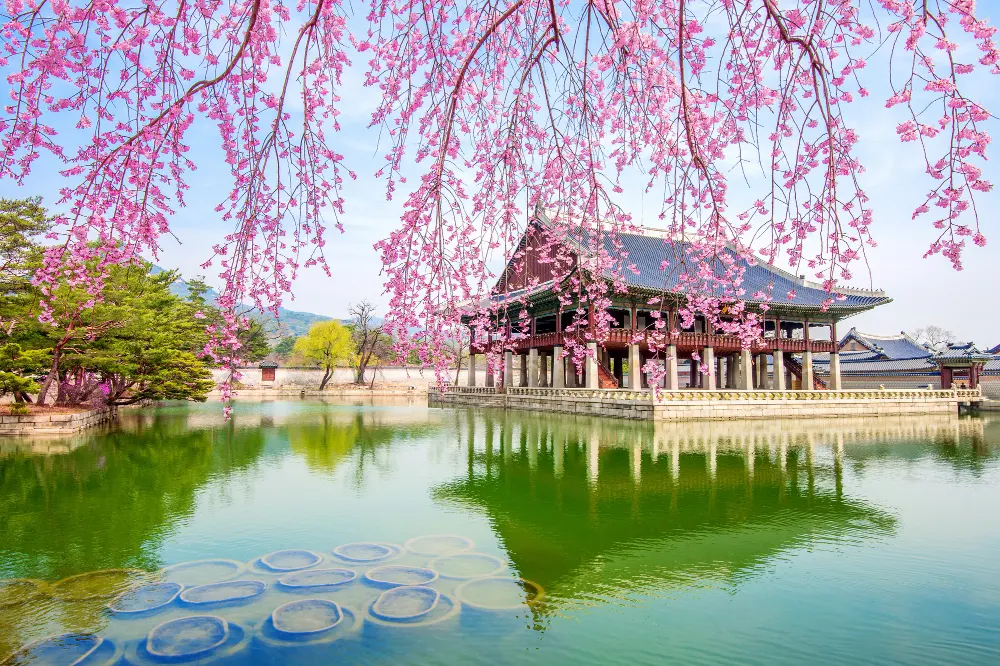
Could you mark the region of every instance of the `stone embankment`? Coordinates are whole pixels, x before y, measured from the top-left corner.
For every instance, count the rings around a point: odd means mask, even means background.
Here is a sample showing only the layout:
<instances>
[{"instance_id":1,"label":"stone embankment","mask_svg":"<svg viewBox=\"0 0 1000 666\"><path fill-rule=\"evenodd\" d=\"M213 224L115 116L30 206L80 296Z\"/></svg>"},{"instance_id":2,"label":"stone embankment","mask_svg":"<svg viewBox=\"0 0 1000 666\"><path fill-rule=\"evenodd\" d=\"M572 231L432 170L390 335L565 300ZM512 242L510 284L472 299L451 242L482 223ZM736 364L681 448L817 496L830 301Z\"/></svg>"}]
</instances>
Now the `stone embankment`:
<instances>
[{"instance_id":1,"label":"stone embankment","mask_svg":"<svg viewBox=\"0 0 1000 666\"><path fill-rule=\"evenodd\" d=\"M428 394L429 406L462 406L556 412L584 415L657 421L680 420L771 419L833 417L872 417L929 414L955 414L960 405L981 401L979 390L960 390L788 391L697 391L661 391L658 396L647 390L566 389L511 387L502 392L486 387L449 387L444 390L432 387Z\"/></svg>"},{"instance_id":2,"label":"stone embankment","mask_svg":"<svg viewBox=\"0 0 1000 666\"><path fill-rule=\"evenodd\" d=\"M23 415L14 415L0 411L0 436L9 435L63 435L75 433L116 419L118 414L117 407L112 407L69 413L38 413Z\"/></svg>"}]
</instances>

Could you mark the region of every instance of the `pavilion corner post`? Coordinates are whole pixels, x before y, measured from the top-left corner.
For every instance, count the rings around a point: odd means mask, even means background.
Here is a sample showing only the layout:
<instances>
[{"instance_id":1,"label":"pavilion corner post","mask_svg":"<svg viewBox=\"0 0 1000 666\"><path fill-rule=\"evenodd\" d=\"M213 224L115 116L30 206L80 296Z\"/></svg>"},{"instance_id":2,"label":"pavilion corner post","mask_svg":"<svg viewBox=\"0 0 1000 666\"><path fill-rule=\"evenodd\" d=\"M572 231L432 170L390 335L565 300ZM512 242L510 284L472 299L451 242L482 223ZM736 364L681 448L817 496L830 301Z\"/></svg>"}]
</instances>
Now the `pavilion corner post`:
<instances>
[{"instance_id":1,"label":"pavilion corner post","mask_svg":"<svg viewBox=\"0 0 1000 666\"><path fill-rule=\"evenodd\" d=\"M669 391L675 391L679 389L678 366L677 349L676 345L672 344L667 346L666 371L665 379L666 383L665 389Z\"/></svg>"},{"instance_id":2,"label":"pavilion corner post","mask_svg":"<svg viewBox=\"0 0 1000 666\"><path fill-rule=\"evenodd\" d=\"M714 350L712 347L704 347L702 355L702 360L707 372L704 376L705 380L703 386L706 390L713 391L717 389L717 369L715 361Z\"/></svg>"},{"instance_id":3,"label":"pavilion corner post","mask_svg":"<svg viewBox=\"0 0 1000 666\"><path fill-rule=\"evenodd\" d=\"M552 388L565 388L565 360L562 356L562 346L554 346L552 357L553 376L552 383Z\"/></svg>"},{"instance_id":4,"label":"pavilion corner post","mask_svg":"<svg viewBox=\"0 0 1000 666\"><path fill-rule=\"evenodd\" d=\"M513 386L513 355L512 351L508 350L505 353L504 358L503 379L502 384L505 388Z\"/></svg>"},{"instance_id":5,"label":"pavilion corner post","mask_svg":"<svg viewBox=\"0 0 1000 666\"><path fill-rule=\"evenodd\" d=\"M779 349L773 351L773 378L774 389L780 391L786 390L785 377L785 369L783 355L783 351Z\"/></svg>"},{"instance_id":6,"label":"pavilion corner post","mask_svg":"<svg viewBox=\"0 0 1000 666\"><path fill-rule=\"evenodd\" d=\"M599 387L598 376L597 346L596 342L589 342L587 345L587 354L585 366L585 387L588 389L595 389Z\"/></svg>"},{"instance_id":7,"label":"pavilion corner post","mask_svg":"<svg viewBox=\"0 0 1000 666\"><path fill-rule=\"evenodd\" d=\"M741 390L748 390L752 389L752 357L749 349L744 348L740 350L740 355L738 387Z\"/></svg>"},{"instance_id":8,"label":"pavilion corner post","mask_svg":"<svg viewBox=\"0 0 1000 666\"><path fill-rule=\"evenodd\" d=\"M527 386L532 387L538 386L538 357L539 357L537 348L531 348L528 353L527 358Z\"/></svg>"},{"instance_id":9,"label":"pavilion corner post","mask_svg":"<svg viewBox=\"0 0 1000 666\"><path fill-rule=\"evenodd\" d=\"M835 351L830 354L829 384L828 389L838 391L842 389L841 380L839 352Z\"/></svg>"},{"instance_id":10,"label":"pavilion corner post","mask_svg":"<svg viewBox=\"0 0 1000 666\"><path fill-rule=\"evenodd\" d=\"M628 350L628 363L629 367L628 380L628 388L631 390L641 390L641 358L640 349L638 344L630 344Z\"/></svg>"},{"instance_id":11,"label":"pavilion corner post","mask_svg":"<svg viewBox=\"0 0 1000 666\"><path fill-rule=\"evenodd\" d=\"M810 391L814 390L813 370L812 361L812 353L809 349L802 353L802 390Z\"/></svg>"}]
</instances>

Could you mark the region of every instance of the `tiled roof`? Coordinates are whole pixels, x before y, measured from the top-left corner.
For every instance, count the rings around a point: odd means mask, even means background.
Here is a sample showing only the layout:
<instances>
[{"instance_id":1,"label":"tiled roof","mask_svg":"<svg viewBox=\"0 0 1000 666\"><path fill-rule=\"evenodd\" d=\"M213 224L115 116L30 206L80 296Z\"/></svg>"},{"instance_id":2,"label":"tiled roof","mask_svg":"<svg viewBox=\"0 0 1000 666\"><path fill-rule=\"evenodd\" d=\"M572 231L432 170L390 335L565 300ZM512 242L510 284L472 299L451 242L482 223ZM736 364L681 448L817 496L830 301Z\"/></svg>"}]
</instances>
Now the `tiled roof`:
<instances>
[{"instance_id":1,"label":"tiled roof","mask_svg":"<svg viewBox=\"0 0 1000 666\"><path fill-rule=\"evenodd\" d=\"M690 253L691 243L664 238L662 233L650 230L648 234L620 233L616 237L628 255L627 261L636 267L638 274L626 268L620 272L630 286L655 291L679 291L685 266L695 266L699 263ZM773 304L817 308L830 298L830 294L820 286L807 282L761 260L752 266L728 247L726 252L746 269L741 286L746 292L745 301L759 302L753 295L758 292L770 293ZM835 301L829 306L831 310L862 311L892 301L883 292L845 289L845 299ZM604 249L614 257L620 254L611 237L604 237ZM573 240L581 253L589 252L586 243L577 238ZM717 260L716 275L723 276L725 269L723 263ZM540 224L548 224L548 219L541 212L538 217ZM660 268L665 259L668 263L665 270ZM788 293L795 291L794 298L788 299Z\"/></svg>"},{"instance_id":2,"label":"tiled roof","mask_svg":"<svg viewBox=\"0 0 1000 666\"><path fill-rule=\"evenodd\" d=\"M986 363L984 367L984 373L991 374L1000 374L1000 354L995 354L992 360Z\"/></svg>"},{"instance_id":3,"label":"tiled roof","mask_svg":"<svg viewBox=\"0 0 1000 666\"><path fill-rule=\"evenodd\" d=\"M885 358L894 360L920 358L929 358L933 353L904 332L897 335L884 336L862 333L853 328L841 339L840 346L842 347L853 338L869 349L880 352Z\"/></svg>"},{"instance_id":4,"label":"tiled roof","mask_svg":"<svg viewBox=\"0 0 1000 666\"><path fill-rule=\"evenodd\" d=\"M882 375L901 374L938 375L938 366L928 358L894 359L876 359L852 360L844 357L848 354L841 353L841 375ZM818 372L829 373L829 359L827 354L824 359L814 358L814 366Z\"/></svg>"},{"instance_id":5,"label":"tiled roof","mask_svg":"<svg viewBox=\"0 0 1000 666\"><path fill-rule=\"evenodd\" d=\"M999 344L994 347L988 350L988 354L989 353L996 355L1000 354L1000 344Z\"/></svg>"},{"instance_id":6,"label":"tiled roof","mask_svg":"<svg viewBox=\"0 0 1000 666\"><path fill-rule=\"evenodd\" d=\"M639 272L623 271L626 281L632 286L654 290L676 291L679 287L685 268L685 255L689 248L688 244L667 242L660 238L631 234L620 234L619 239L628 256L628 261L634 264ZM758 292L770 293L775 304L786 304L800 306L819 307L831 297L824 289L808 286L762 262L751 265L727 248L728 253L746 269L741 286L746 292L745 300L758 301L753 295ZM836 300L830 305L831 309L865 310L890 301L888 298L875 292L863 295L850 294L843 300ZM725 268L720 260L715 274L723 276ZM604 241L608 252L615 251L610 238ZM660 267L665 258L669 263L664 271ZM790 291L796 292L794 298L787 299ZM688 265L696 264L696 260L688 258Z\"/></svg>"},{"instance_id":7,"label":"tiled roof","mask_svg":"<svg viewBox=\"0 0 1000 666\"><path fill-rule=\"evenodd\" d=\"M981 351L976 347L974 343L969 342L967 343L956 343L949 345L948 349L935 356L939 359L974 360L990 360L992 355Z\"/></svg>"}]
</instances>

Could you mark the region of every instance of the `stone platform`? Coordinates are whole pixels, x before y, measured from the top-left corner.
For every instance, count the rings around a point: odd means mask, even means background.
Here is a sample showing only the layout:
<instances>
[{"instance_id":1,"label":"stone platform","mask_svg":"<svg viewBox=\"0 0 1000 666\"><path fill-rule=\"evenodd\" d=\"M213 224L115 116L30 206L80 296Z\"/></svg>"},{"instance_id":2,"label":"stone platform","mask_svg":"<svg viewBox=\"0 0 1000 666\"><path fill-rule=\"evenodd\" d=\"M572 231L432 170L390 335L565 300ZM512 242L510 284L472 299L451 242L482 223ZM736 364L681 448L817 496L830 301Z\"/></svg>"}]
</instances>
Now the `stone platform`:
<instances>
[{"instance_id":1,"label":"stone platform","mask_svg":"<svg viewBox=\"0 0 1000 666\"><path fill-rule=\"evenodd\" d=\"M74 433L116 419L118 412L116 407L97 409L71 413L12 415L8 413L0 413L0 436L20 436L31 435L56 436Z\"/></svg>"},{"instance_id":2,"label":"stone platform","mask_svg":"<svg viewBox=\"0 0 1000 666\"><path fill-rule=\"evenodd\" d=\"M655 395L651 390L589 389L508 387L501 392L490 387L430 387L428 394L428 405L434 407L460 406L541 411L655 421L855 417L872 417L929 414L956 414L960 405L982 401L980 390L948 389L804 391L732 390L710 391L703 390L661 391Z\"/></svg>"}]
</instances>

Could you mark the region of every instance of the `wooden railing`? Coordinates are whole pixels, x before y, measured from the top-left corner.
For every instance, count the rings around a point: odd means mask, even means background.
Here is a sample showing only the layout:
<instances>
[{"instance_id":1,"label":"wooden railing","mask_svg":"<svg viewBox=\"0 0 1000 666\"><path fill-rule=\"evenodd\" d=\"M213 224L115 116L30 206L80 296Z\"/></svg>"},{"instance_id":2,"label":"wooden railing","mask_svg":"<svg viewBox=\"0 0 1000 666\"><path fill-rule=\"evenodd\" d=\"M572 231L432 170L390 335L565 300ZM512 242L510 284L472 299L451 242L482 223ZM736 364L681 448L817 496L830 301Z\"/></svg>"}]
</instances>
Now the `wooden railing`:
<instances>
[{"instance_id":1,"label":"wooden railing","mask_svg":"<svg viewBox=\"0 0 1000 666\"><path fill-rule=\"evenodd\" d=\"M685 349L701 349L711 346L717 353L735 353L741 351L742 345L739 336L705 333L682 332L666 337L666 342ZM783 338L762 338L749 350L753 353L768 353L778 350L789 353L799 353L809 350L815 353L827 353L836 351L835 343L828 340L811 340ZM531 348L550 347L563 344L563 333L549 332L526 337L511 341L515 352L526 351ZM605 347L616 348L626 347L636 341L641 345L645 345L646 331L634 332L628 329L611 329L605 343Z\"/></svg>"}]
</instances>

